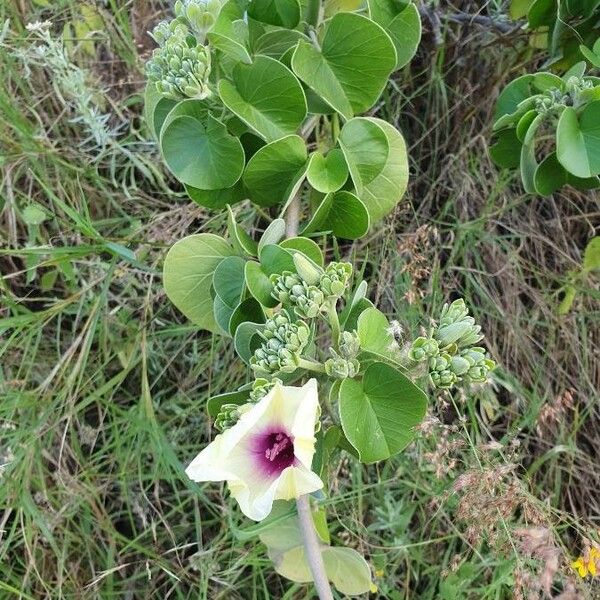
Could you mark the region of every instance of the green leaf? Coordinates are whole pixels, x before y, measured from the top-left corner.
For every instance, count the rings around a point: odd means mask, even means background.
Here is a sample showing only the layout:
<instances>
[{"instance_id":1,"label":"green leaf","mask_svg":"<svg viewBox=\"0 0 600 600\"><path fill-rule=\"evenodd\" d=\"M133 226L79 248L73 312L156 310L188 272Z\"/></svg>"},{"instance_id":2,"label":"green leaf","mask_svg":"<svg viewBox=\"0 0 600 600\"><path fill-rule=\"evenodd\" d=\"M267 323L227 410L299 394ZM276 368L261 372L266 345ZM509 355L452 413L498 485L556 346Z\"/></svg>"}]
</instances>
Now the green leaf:
<instances>
[{"instance_id":1,"label":"green leaf","mask_svg":"<svg viewBox=\"0 0 600 600\"><path fill-rule=\"evenodd\" d=\"M557 4L556 0L534 0L528 12L528 24L531 29L535 29L542 26L549 26L553 25L557 14Z\"/></svg>"},{"instance_id":2,"label":"green leaf","mask_svg":"<svg viewBox=\"0 0 600 600\"><path fill-rule=\"evenodd\" d=\"M573 285L569 284L562 289L564 296L558 307L558 314L563 315L567 314L571 309L577 294L576 288Z\"/></svg>"},{"instance_id":3,"label":"green leaf","mask_svg":"<svg viewBox=\"0 0 600 600\"><path fill-rule=\"evenodd\" d=\"M259 257L262 268L266 275L280 274L284 271L296 272L296 269L293 258L292 253L277 245L266 245L260 252L260 256Z\"/></svg>"},{"instance_id":4,"label":"green leaf","mask_svg":"<svg viewBox=\"0 0 600 600\"><path fill-rule=\"evenodd\" d=\"M535 174L538 168L538 163L536 158L535 145L535 135L538 129L541 125L546 115L541 114L536 117L528 128L521 150L520 165L521 176L523 185L526 192L532 194L538 193L535 186Z\"/></svg>"},{"instance_id":5,"label":"green leaf","mask_svg":"<svg viewBox=\"0 0 600 600\"><path fill-rule=\"evenodd\" d=\"M266 56L257 56L251 65L237 64L233 72L233 83L222 79L218 85L220 97L227 107L261 137L268 142L280 139L287 135L295 133L305 117L307 112L306 100L301 85L294 75L286 66L274 59Z\"/></svg>"},{"instance_id":6,"label":"green leaf","mask_svg":"<svg viewBox=\"0 0 600 600\"><path fill-rule=\"evenodd\" d=\"M344 153L357 194L366 207L371 219L371 224L388 214L402 197L408 184L408 160L405 142L400 132L383 120L370 117L357 117L347 122L340 133L339 142Z\"/></svg>"},{"instance_id":7,"label":"green leaf","mask_svg":"<svg viewBox=\"0 0 600 600\"><path fill-rule=\"evenodd\" d=\"M515 128L498 131L495 135L496 141L490 148L490 155L492 159L499 167L506 168L518 168L520 163L520 155L522 143L517 137Z\"/></svg>"},{"instance_id":8,"label":"green leaf","mask_svg":"<svg viewBox=\"0 0 600 600\"><path fill-rule=\"evenodd\" d=\"M227 306L233 310L237 307L241 300L245 288L244 276L245 260L238 256L230 256L222 260L216 268L213 277L213 287L215 292Z\"/></svg>"},{"instance_id":9,"label":"green leaf","mask_svg":"<svg viewBox=\"0 0 600 600\"><path fill-rule=\"evenodd\" d=\"M263 323L265 322L265 315L259 302L254 298L250 297L242 301L233 312L229 322L229 333L234 336L238 327L244 322ZM242 277L242 281L244 281L243 276Z\"/></svg>"},{"instance_id":10,"label":"green leaf","mask_svg":"<svg viewBox=\"0 0 600 600\"><path fill-rule=\"evenodd\" d=\"M300 3L296 0L252 0L249 5L248 10L248 15L255 20L272 25L293 29L297 26L300 20Z\"/></svg>"},{"instance_id":11,"label":"green leaf","mask_svg":"<svg viewBox=\"0 0 600 600\"><path fill-rule=\"evenodd\" d=\"M348 331L352 331L355 327L347 327L346 322L351 311L361 300L365 299L368 287L367 282L363 280L356 286L351 299L345 306L339 316L340 324L343 330Z\"/></svg>"},{"instance_id":12,"label":"green leaf","mask_svg":"<svg viewBox=\"0 0 600 600\"><path fill-rule=\"evenodd\" d=\"M258 251L260 252L265 245L276 244L285 236L285 229L286 225L284 219L278 218L272 221L264 231L258 244Z\"/></svg>"},{"instance_id":13,"label":"green leaf","mask_svg":"<svg viewBox=\"0 0 600 600\"><path fill-rule=\"evenodd\" d=\"M292 58L292 69L303 81L346 119L350 119L354 114L367 111L376 102L396 64L396 52L393 44L389 37L381 27L366 17L352 13L338 13L330 20L325 33L320 51L310 43L300 40Z\"/></svg>"},{"instance_id":14,"label":"green leaf","mask_svg":"<svg viewBox=\"0 0 600 600\"><path fill-rule=\"evenodd\" d=\"M390 325L385 315L375 307L363 311L358 318L357 325L357 333L359 338L361 350L385 359L397 360L397 353L395 349L397 345L390 330Z\"/></svg>"},{"instance_id":15,"label":"green leaf","mask_svg":"<svg viewBox=\"0 0 600 600\"><path fill-rule=\"evenodd\" d=\"M211 209L221 209L228 205L233 205L245 199L246 194L240 179L232 187L214 190L205 190L186 185L184 186L187 193L191 200L204 207Z\"/></svg>"},{"instance_id":16,"label":"green leaf","mask_svg":"<svg viewBox=\"0 0 600 600\"><path fill-rule=\"evenodd\" d=\"M346 239L358 239L367 233L370 225L370 218L366 206L356 195L346 191L338 191L325 196L315 211L313 217L303 230L303 234L320 231L332 231L336 237Z\"/></svg>"},{"instance_id":17,"label":"green leaf","mask_svg":"<svg viewBox=\"0 0 600 600\"><path fill-rule=\"evenodd\" d=\"M518 122L516 129L516 135L519 141L523 143L526 137L529 128L538 115L538 112L535 110L530 110L523 115Z\"/></svg>"},{"instance_id":18,"label":"green leaf","mask_svg":"<svg viewBox=\"0 0 600 600\"><path fill-rule=\"evenodd\" d=\"M251 295L265 307L270 308L277 306L278 302L271 294L273 288L268 275L264 272L259 263L252 261L247 261L245 267L245 282Z\"/></svg>"},{"instance_id":19,"label":"green leaf","mask_svg":"<svg viewBox=\"0 0 600 600\"><path fill-rule=\"evenodd\" d=\"M395 68L398 69L408 64L416 52L421 38L421 22L418 9L413 3L406 5L400 4L395 0L368 0L370 17L377 23L383 27L390 37L396 49L397 58Z\"/></svg>"},{"instance_id":20,"label":"green leaf","mask_svg":"<svg viewBox=\"0 0 600 600\"><path fill-rule=\"evenodd\" d=\"M510 16L513 20L517 20L521 18L526 16L529 9L534 0L512 0L510 6Z\"/></svg>"},{"instance_id":21,"label":"green leaf","mask_svg":"<svg viewBox=\"0 0 600 600\"><path fill-rule=\"evenodd\" d=\"M519 77L515 79L505 87L498 97L494 116L492 120L497 121L501 116L513 114L516 111L519 104L523 101L527 99L532 95L531 86L533 79L533 75L528 74Z\"/></svg>"},{"instance_id":22,"label":"green leaf","mask_svg":"<svg viewBox=\"0 0 600 600\"><path fill-rule=\"evenodd\" d=\"M248 29L247 24L243 21L244 13L236 0L230 0L222 8L215 24L207 35L210 44L236 61L240 61L247 64L251 64L251 58L248 49Z\"/></svg>"},{"instance_id":23,"label":"green leaf","mask_svg":"<svg viewBox=\"0 0 600 600\"><path fill-rule=\"evenodd\" d=\"M544 158L535 171L534 179L534 183L537 193L543 196L549 196L567 183L567 173L557 159L556 154L553 152Z\"/></svg>"},{"instance_id":24,"label":"green leaf","mask_svg":"<svg viewBox=\"0 0 600 600\"><path fill-rule=\"evenodd\" d=\"M218 190L233 186L242 175L245 160L242 145L238 139L228 134L226 127L212 116L204 123L190 116L180 116L164 125L161 136L161 148L166 164L173 174L184 184L206 190Z\"/></svg>"},{"instance_id":25,"label":"green leaf","mask_svg":"<svg viewBox=\"0 0 600 600\"><path fill-rule=\"evenodd\" d=\"M317 243L310 239L305 237L294 237L281 241L280 247L293 251L297 251L303 254L321 267L323 267L324 263L323 253Z\"/></svg>"},{"instance_id":26,"label":"green leaf","mask_svg":"<svg viewBox=\"0 0 600 600\"><path fill-rule=\"evenodd\" d=\"M583 263L583 267L585 271L591 271L600 269L600 236L596 236L590 240L585 249Z\"/></svg>"},{"instance_id":27,"label":"green leaf","mask_svg":"<svg viewBox=\"0 0 600 600\"><path fill-rule=\"evenodd\" d=\"M304 173L307 157L306 147L303 139L296 135L291 135L270 143L259 149L247 164L243 179L253 202L261 206L270 206L287 201L295 186Z\"/></svg>"},{"instance_id":28,"label":"green leaf","mask_svg":"<svg viewBox=\"0 0 600 600\"><path fill-rule=\"evenodd\" d=\"M557 159L567 171L579 178L588 178L600 174L600 101L596 101L587 105L578 117L576 110L571 107L565 107L559 121L557 131Z\"/></svg>"},{"instance_id":29,"label":"green leaf","mask_svg":"<svg viewBox=\"0 0 600 600\"><path fill-rule=\"evenodd\" d=\"M157 139L159 139L162 125L167 115L177 103L176 101L162 96L158 91L154 82L149 82L146 86L144 96L144 117L152 135Z\"/></svg>"},{"instance_id":30,"label":"green leaf","mask_svg":"<svg viewBox=\"0 0 600 600\"><path fill-rule=\"evenodd\" d=\"M399 371L384 363L373 363L365 372L362 382L351 379L344 380L340 388L339 407L341 422L346 437L359 453L362 462L371 463L386 459L404 449L414 438L414 427L421 422L426 412L427 398L424 392Z\"/></svg>"},{"instance_id":31,"label":"green leaf","mask_svg":"<svg viewBox=\"0 0 600 600\"><path fill-rule=\"evenodd\" d=\"M248 390L241 391L238 391L225 393L215 396L210 397L207 402L207 412L210 417L215 418L218 414L224 404L231 404L242 405L248 402L250 391Z\"/></svg>"},{"instance_id":32,"label":"green leaf","mask_svg":"<svg viewBox=\"0 0 600 600\"><path fill-rule=\"evenodd\" d=\"M228 204L228 231L233 245L240 254L246 254L253 257L258 256L258 245L240 225L236 222L234 213Z\"/></svg>"},{"instance_id":33,"label":"green leaf","mask_svg":"<svg viewBox=\"0 0 600 600\"><path fill-rule=\"evenodd\" d=\"M254 49L255 54L267 56L279 60L286 52L295 47L300 39L309 40L302 32L295 30L278 30L280 29L267 32L260 36L256 42Z\"/></svg>"},{"instance_id":34,"label":"green leaf","mask_svg":"<svg viewBox=\"0 0 600 600\"><path fill-rule=\"evenodd\" d=\"M323 193L327 193L337 191L343 186L347 179L348 175L348 168L343 153L340 149L333 149L325 156L317 151L311 154L308 165L307 172L307 177L308 181L313 188Z\"/></svg>"},{"instance_id":35,"label":"green leaf","mask_svg":"<svg viewBox=\"0 0 600 600\"><path fill-rule=\"evenodd\" d=\"M237 353L244 362L248 364L255 351L262 344L262 339L257 334L258 331L262 330L262 324L251 322L241 322L238 326L235 332L234 339L234 346Z\"/></svg>"},{"instance_id":36,"label":"green leaf","mask_svg":"<svg viewBox=\"0 0 600 600\"><path fill-rule=\"evenodd\" d=\"M163 270L163 284L167 295L171 301L190 321L204 329L214 332L218 331L213 314L213 299L211 294L213 274L217 266L225 257L233 255L233 250L229 244L219 236L205 233L188 236L174 244L170 249L165 259Z\"/></svg>"},{"instance_id":37,"label":"green leaf","mask_svg":"<svg viewBox=\"0 0 600 600\"><path fill-rule=\"evenodd\" d=\"M218 330L221 335L230 337L229 328L230 321L235 309L227 305L219 296L215 296L213 302L213 315L219 329Z\"/></svg>"}]
</instances>

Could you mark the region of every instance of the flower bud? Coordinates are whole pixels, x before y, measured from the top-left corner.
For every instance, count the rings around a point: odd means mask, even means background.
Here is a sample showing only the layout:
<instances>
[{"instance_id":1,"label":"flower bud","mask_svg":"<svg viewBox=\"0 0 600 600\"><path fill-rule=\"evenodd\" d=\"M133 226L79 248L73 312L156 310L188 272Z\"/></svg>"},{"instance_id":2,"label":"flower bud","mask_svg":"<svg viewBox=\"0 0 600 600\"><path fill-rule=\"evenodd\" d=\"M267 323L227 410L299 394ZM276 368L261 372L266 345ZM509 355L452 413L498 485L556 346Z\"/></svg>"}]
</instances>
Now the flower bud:
<instances>
[{"instance_id":1,"label":"flower bud","mask_svg":"<svg viewBox=\"0 0 600 600\"><path fill-rule=\"evenodd\" d=\"M213 28L220 13L223 3L219 0L177 0L174 6L175 13L179 19L187 23L195 34L200 43L204 43L207 33Z\"/></svg>"},{"instance_id":2,"label":"flower bud","mask_svg":"<svg viewBox=\"0 0 600 600\"><path fill-rule=\"evenodd\" d=\"M433 358L439 354L439 344L435 339L431 338L419 337L412 344L408 354L410 360L417 362L420 362L429 358Z\"/></svg>"},{"instance_id":3,"label":"flower bud","mask_svg":"<svg viewBox=\"0 0 600 600\"><path fill-rule=\"evenodd\" d=\"M333 378L340 379L352 378L356 376L360 368L360 364L358 360L354 359L347 359L337 354L333 348L330 348L330 352L333 356L324 363L326 374Z\"/></svg>"},{"instance_id":4,"label":"flower bud","mask_svg":"<svg viewBox=\"0 0 600 600\"><path fill-rule=\"evenodd\" d=\"M318 283L323 273L323 269L316 264L301 253L295 253L293 258L296 269L299 276L304 282L310 286Z\"/></svg>"},{"instance_id":5,"label":"flower bud","mask_svg":"<svg viewBox=\"0 0 600 600\"><path fill-rule=\"evenodd\" d=\"M214 425L216 429L222 432L236 424L239 419L252 405L250 404L239 405L235 404L223 404L215 420Z\"/></svg>"},{"instance_id":6,"label":"flower bud","mask_svg":"<svg viewBox=\"0 0 600 600\"><path fill-rule=\"evenodd\" d=\"M320 277L320 288L326 297L342 297L349 284L353 269L351 263L345 262L332 262L327 267L324 274Z\"/></svg>"},{"instance_id":7,"label":"flower bud","mask_svg":"<svg viewBox=\"0 0 600 600\"><path fill-rule=\"evenodd\" d=\"M463 347L476 343L483 338L480 325L476 325L473 317L468 316L469 311L463 299L458 299L449 305L447 304L443 307L438 328L435 332L435 337L439 343L440 348L445 348L453 344Z\"/></svg>"},{"instance_id":8,"label":"flower bud","mask_svg":"<svg viewBox=\"0 0 600 600\"><path fill-rule=\"evenodd\" d=\"M256 403L265 396L266 396L269 392L277 383L282 384L281 380L277 378L270 380L263 378L257 378L253 383L252 389L250 392L250 400L252 403Z\"/></svg>"},{"instance_id":9,"label":"flower bud","mask_svg":"<svg viewBox=\"0 0 600 600\"><path fill-rule=\"evenodd\" d=\"M360 350L360 341L358 335L355 331L353 332L345 331L341 333L339 344L340 355L344 358L349 359L354 359L358 354Z\"/></svg>"},{"instance_id":10,"label":"flower bud","mask_svg":"<svg viewBox=\"0 0 600 600\"><path fill-rule=\"evenodd\" d=\"M475 347L462 351L461 356L469 365L468 371L466 372L465 377L471 381L477 383L483 383L487 380L489 372L493 370L496 366L495 362L487 357L486 354L485 349L480 347Z\"/></svg>"}]
</instances>

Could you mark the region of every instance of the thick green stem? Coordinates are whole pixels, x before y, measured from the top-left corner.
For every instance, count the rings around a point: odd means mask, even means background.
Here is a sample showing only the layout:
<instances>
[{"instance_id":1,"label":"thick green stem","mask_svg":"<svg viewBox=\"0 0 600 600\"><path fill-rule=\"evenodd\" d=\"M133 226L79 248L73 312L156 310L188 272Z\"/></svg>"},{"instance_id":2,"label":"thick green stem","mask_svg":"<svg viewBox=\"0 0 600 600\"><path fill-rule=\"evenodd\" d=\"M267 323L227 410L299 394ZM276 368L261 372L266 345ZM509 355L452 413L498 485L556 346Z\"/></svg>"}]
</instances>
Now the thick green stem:
<instances>
[{"instance_id":1,"label":"thick green stem","mask_svg":"<svg viewBox=\"0 0 600 600\"><path fill-rule=\"evenodd\" d=\"M322 363L303 358L299 358L298 367L314 372L319 373L325 373L325 368Z\"/></svg>"}]
</instances>

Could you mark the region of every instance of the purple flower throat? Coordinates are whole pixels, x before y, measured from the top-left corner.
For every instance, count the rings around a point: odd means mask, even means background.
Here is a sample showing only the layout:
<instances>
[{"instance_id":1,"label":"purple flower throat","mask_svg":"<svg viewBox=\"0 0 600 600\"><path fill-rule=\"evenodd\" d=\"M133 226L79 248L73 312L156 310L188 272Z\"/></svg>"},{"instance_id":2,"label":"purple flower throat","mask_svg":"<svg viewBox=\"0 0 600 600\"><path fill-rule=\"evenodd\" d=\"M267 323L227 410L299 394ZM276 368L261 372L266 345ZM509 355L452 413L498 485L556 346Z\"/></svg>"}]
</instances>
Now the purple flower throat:
<instances>
[{"instance_id":1,"label":"purple flower throat","mask_svg":"<svg viewBox=\"0 0 600 600\"><path fill-rule=\"evenodd\" d=\"M257 460L260 470L267 476L277 476L286 468L294 464L295 460L293 438L285 431L279 430L271 431L257 435L254 441L254 445L253 452Z\"/></svg>"}]
</instances>

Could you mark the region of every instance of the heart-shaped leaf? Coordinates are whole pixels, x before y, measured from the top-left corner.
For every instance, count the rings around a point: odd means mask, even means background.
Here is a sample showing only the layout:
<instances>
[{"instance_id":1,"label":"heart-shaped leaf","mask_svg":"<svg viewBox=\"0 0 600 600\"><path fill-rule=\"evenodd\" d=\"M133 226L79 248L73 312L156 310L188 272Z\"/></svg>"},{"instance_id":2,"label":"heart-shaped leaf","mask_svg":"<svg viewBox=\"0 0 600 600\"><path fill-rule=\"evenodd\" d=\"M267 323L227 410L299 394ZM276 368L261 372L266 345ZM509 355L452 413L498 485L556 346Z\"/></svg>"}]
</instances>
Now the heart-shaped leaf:
<instances>
[{"instance_id":1,"label":"heart-shaped leaf","mask_svg":"<svg viewBox=\"0 0 600 600\"><path fill-rule=\"evenodd\" d=\"M346 191L338 191L325 196L315 211L310 221L303 230L303 234L320 231L332 231L336 237L347 239L358 239L367 233L370 223L370 218L366 206L356 195Z\"/></svg>"},{"instance_id":2,"label":"heart-shaped leaf","mask_svg":"<svg viewBox=\"0 0 600 600\"><path fill-rule=\"evenodd\" d=\"M317 151L311 154L307 169L307 178L312 187L323 193L327 193L336 191L340 189L346 181L348 176L348 168L343 153L340 149L333 149L325 156Z\"/></svg>"},{"instance_id":3,"label":"heart-shaped leaf","mask_svg":"<svg viewBox=\"0 0 600 600\"><path fill-rule=\"evenodd\" d=\"M570 107L565 108L560 118L557 130L557 156L558 160L568 172L580 178L588 178L600 174L600 101L596 101L587 105L579 116L574 108Z\"/></svg>"},{"instance_id":4,"label":"heart-shaped leaf","mask_svg":"<svg viewBox=\"0 0 600 600\"><path fill-rule=\"evenodd\" d=\"M396 361L398 358L397 345L393 336L390 330L390 325L385 315L376 308L368 308L359 315L357 323L357 332L360 342L361 350L375 356L385 359Z\"/></svg>"},{"instance_id":5,"label":"heart-shaped leaf","mask_svg":"<svg viewBox=\"0 0 600 600\"><path fill-rule=\"evenodd\" d=\"M412 59L418 47L421 37L421 21L417 7L411 3L407 5L399 3L395 0L368 0L370 17L376 22L383 27L390 37L395 47L397 56L396 69L403 67Z\"/></svg>"},{"instance_id":6,"label":"heart-shaped leaf","mask_svg":"<svg viewBox=\"0 0 600 600\"><path fill-rule=\"evenodd\" d=\"M357 194L368 210L372 224L390 212L402 197L408 184L408 160L405 142L400 132L383 120L370 117L357 117L347 122L340 133L339 142L344 153Z\"/></svg>"},{"instance_id":7,"label":"heart-shaped leaf","mask_svg":"<svg viewBox=\"0 0 600 600\"><path fill-rule=\"evenodd\" d=\"M255 20L272 25L293 29L297 26L300 20L301 10L299 0L252 0L248 7L248 15Z\"/></svg>"},{"instance_id":8,"label":"heart-shaped leaf","mask_svg":"<svg viewBox=\"0 0 600 600\"><path fill-rule=\"evenodd\" d=\"M296 30L282 29L277 29L266 32L258 38L255 44L254 49L255 54L267 56L279 60L286 52L295 47L300 39L309 40L302 32Z\"/></svg>"},{"instance_id":9,"label":"heart-shaped leaf","mask_svg":"<svg viewBox=\"0 0 600 600\"><path fill-rule=\"evenodd\" d=\"M292 58L292 69L303 81L346 119L350 119L354 114L364 112L376 102L396 64L396 52L390 37L379 25L362 15L351 13L338 13L330 20L325 33L320 51L310 43L300 40Z\"/></svg>"},{"instance_id":10,"label":"heart-shaped leaf","mask_svg":"<svg viewBox=\"0 0 600 600\"><path fill-rule=\"evenodd\" d=\"M362 462L371 463L386 459L404 449L414 438L414 427L420 423L425 416L427 400L426 395L401 372L384 363L374 363L366 369L362 382L351 379L344 380L340 388L339 397L339 408L341 423L346 437L359 453Z\"/></svg>"},{"instance_id":11,"label":"heart-shaped leaf","mask_svg":"<svg viewBox=\"0 0 600 600\"><path fill-rule=\"evenodd\" d=\"M233 72L233 83L226 80L219 81L219 94L225 105L260 136L268 142L280 139L287 135L295 133L305 117L307 112L306 100L301 85L292 72L284 65L275 59L265 56L257 56L251 65L237 64Z\"/></svg>"},{"instance_id":12,"label":"heart-shaped leaf","mask_svg":"<svg viewBox=\"0 0 600 600\"><path fill-rule=\"evenodd\" d=\"M534 175L534 183L537 193L543 196L549 196L567 183L567 172L558 161L554 152L544 158L537 168Z\"/></svg>"},{"instance_id":13,"label":"heart-shaped leaf","mask_svg":"<svg viewBox=\"0 0 600 600\"><path fill-rule=\"evenodd\" d=\"M520 154L522 143L517 137L515 128L501 130L495 134L496 141L490 148L490 156L497 165L503 168L515 168L519 167L520 159Z\"/></svg>"},{"instance_id":14,"label":"heart-shaped leaf","mask_svg":"<svg viewBox=\"0 0 600 600\"><path fill-rule=\"evenodd\" d=\"M233 255L233 249L225 240L218 236L211 234L195 234L182 239L171 247L165 259L163 270L163 284L168 297L173 303L190 321L204 329L214 332L218 331L216 322L213 315L212 279L216 268L224 258Z\"/></svg>"},{"instance_id":15,"label":"heart-shaped leaf","mask_svg":"<svg viewBox=\"0 0 600 600\"><path fill-rule=\"evenodd\" d=\"M243 172L245 159L243 149L239 140L228 133L226 127L210 115L205 123L190 116L180 116L166 122L162 129L161 140L161 150L167 165L173 174L184 184L206 190L218 190L231 187L237 182Z\"/></svg>"},{"instance_id":16,"label":"heart-shaped leaf","mask_svg":"<svg viewBox=\"0 0 600 600\"><path fill-rule=\"evenodd\" d=\"M259 149L249 161L244 172L243 180L250 194L250 199L255 203L261 206L270 206L281 203L286 203L298 182L304 175L306 169L307 153L303 139L296 135L291 135L265 145Z\"/></svg>"},{"instance_id":17,"label":"heart-shaped leaf","mask_svg":"<svg viewBox=\"0 0 600 600\"><path fill-rule=\"evenodd\" d=\"M259 259L263 270L267 276L274 274L280 274L285 271L296 272L296 268L294 262L292 252L289 251L277 245L266 245L260 252Z\"/></svg>"},{"instance_id":18,"label":"heart-shaped leaf","mask_svg":"<svg viewBox=\"0 0 600 600\"><path fill-rule=\"evenodd\" d=\"M232 187L214 190L205 190L186 185L185 186L186 191L191 200L202 206L211 209L221 209L228 205L233 205L245 199L246 193L239 179Z\"/></svg>"}]
</instances>

